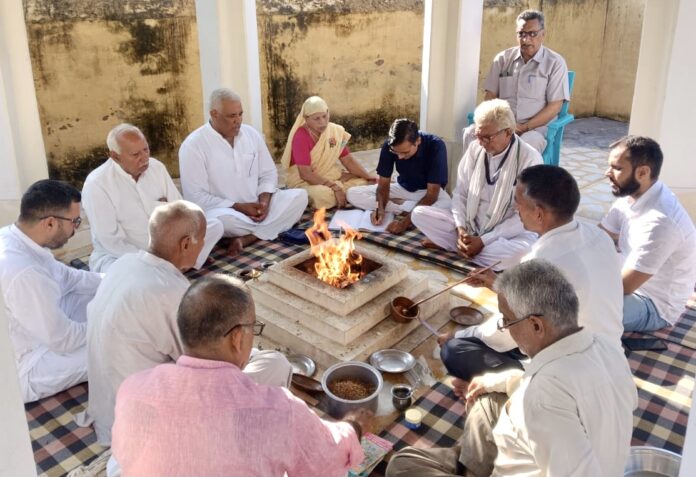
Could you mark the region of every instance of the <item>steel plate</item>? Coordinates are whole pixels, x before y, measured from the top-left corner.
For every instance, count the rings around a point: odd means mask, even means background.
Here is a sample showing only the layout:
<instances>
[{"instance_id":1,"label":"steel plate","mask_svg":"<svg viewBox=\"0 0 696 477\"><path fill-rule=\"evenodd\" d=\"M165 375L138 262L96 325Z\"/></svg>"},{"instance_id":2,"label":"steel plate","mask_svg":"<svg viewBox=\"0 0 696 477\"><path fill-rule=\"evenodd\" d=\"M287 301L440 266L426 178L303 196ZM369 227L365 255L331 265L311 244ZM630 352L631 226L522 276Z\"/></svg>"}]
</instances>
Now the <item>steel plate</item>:
<instances>
[{"instance_id":1,"label":"steel plate","mask_svg":"<svg viewBox=\"0 0 696 477\"><path fill-rule=\"evenodd\" d=\"M482 323L485 319L484 313L474 308L467 306L460 306L451 309L450 314L451 320L459 324L467 326L478 325Z\"/></svg>"},{"instance_id":2,"label":"steel plate","mask_svg":"<svg viewBox=\"0 0 696 477\"><path fill-rule=\"evenodd\" d=\"M415 358L409 353L404 351L393 349L387 349L374 352L370 357L369 363L381 371L392 373L401 373L410 370L415 364Z\"/></svg>"},{"instance_id":3,"label":"steel plate","mask_svg":"<svg viewBox=\"0 0 696 477\"><path fill-rule=\"evenodd\" d=\"M313 376L316 370L316 366L314 361L309 357L305 355L299 354L295 354L287 357L293 369L293 373L309 377Z\"/></svg>"}]
</instances>

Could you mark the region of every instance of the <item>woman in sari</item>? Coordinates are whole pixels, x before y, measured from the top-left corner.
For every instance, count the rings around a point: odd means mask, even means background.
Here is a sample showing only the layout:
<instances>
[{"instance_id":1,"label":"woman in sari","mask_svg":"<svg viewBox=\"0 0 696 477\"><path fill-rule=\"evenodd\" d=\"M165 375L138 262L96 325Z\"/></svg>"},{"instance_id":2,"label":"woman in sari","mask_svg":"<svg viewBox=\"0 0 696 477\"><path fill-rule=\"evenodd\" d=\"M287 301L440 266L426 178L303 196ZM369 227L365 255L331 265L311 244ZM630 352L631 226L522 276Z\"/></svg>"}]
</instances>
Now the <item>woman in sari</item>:
<instances>
[{"instance_id":1,"label":"woman in sari","mask_svg":"<svg viewBox=\"0 0 696 477\"><path fill-rule=\"evenodd\" d=\"M342 126L330 122L329 108L324 100L317 96L312 96L305 101L290 132L281 161L282 166L287 170L286 185L291 188L303 188L308 192L310 205L315 208L346 207L346 190L352 186L365 185L375 180L358 161L354 159L346 145L351 136Z\"/></svg>"}]
</instances>

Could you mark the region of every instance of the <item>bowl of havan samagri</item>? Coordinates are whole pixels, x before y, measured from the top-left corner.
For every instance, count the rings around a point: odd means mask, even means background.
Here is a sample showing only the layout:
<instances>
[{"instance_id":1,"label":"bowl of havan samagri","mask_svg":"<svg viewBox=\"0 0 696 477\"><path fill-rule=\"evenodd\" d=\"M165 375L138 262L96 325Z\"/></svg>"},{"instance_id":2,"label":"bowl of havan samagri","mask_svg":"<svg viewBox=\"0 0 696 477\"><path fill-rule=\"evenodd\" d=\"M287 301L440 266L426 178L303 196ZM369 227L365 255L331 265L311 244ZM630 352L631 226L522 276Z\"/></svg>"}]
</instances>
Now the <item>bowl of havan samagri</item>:
<instances>
[{"instance_id":1,"label":"bowl of havan samagri","mask_svg":"<svg viewBox=\"0 0 696 477\"><path fill-rule=\"evenodd\" d=\"M399 323L406 323L414 319L417 319L419 314L419 306L413 306L414 302L406 297L399 296L399 297L394 298L390 304L392 318Z\"/></svg>"},{"instance_id":2,"label":"bowl of havan samagri","mask_svg":"<svg viewBox=\"0 0 696 477\"><path fill-rule=\"evenodd\" d=\"M339 419L343 418L348 412L362 408L368 409L374 412L377 410L379 394L383 386L383 380L380 372L372 366L362 362L350 361L336 364L327 369L322 378L321 384L328 401L328 412L330 416Z\"/></svg>"}]
</instances>

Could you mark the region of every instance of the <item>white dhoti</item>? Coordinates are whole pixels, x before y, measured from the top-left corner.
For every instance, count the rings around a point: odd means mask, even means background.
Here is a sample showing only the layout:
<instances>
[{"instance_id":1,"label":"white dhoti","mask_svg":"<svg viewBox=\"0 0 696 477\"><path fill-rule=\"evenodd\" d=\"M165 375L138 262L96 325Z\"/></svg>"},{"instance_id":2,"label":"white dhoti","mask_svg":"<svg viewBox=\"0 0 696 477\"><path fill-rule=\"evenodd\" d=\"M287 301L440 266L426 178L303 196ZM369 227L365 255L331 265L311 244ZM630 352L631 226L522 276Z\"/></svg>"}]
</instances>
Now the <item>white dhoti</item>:
<instances>
[{"instance_id":1,"label":"white dhoti","mask_svg":"<svg viewBox=\"0 0 696 477\"><path fill-rule=\"evenodd\" d=\"M87 353L86 345L67 353L57 353L43 346L25 355L21 359L18 367L20 371L19 380L23 399L25 403L35 401L55 394L87 380ZM71 293L62 297L60 307L66 315L73 321L86 322L86 305L93 299L94 294L85 294Z\"/></svg>"},{"instance_id":2,"label":"white dhoti","mask_svg":"<svg viewBox=\"0 0 696 477\"><path fill-rule=\"evenodd\" d=\"M442 249L454 252L458 252L457 245L458 235L456 225L451 210L440 209L430 206L417 206L411 214L411 221L426 237ZM519 263L521 259L530 249L537 238L535 233L526 231L512 237L506 238L500 237L485 245L479 254L470 261L480 266L488 266L500 260L502 262L494 269L497 271L509 268Z\"/></svg>"},{"instance_id":3,"label":"white dhoti","mask_svg":"<svg viewBox=\"0 0 696 477\"><path fill-rule=\"evenodd\" d=\"M398 182L390 182L389 201L385 208L386 212L397 214L411 212L416 205L425 195L427 191L424 189L411 192L402 187ZM347 199L349 203L358 208L365 210L374 210L377 206L377 199L376 197L377 185L366 185L353 187L347 190ZM440 189L439 195L432 207L447 209L451 208L451 199L448 193L444 189ZM396 199L404 202L399 205L391 200Z\"/></svg>"},{"instance_id":4,"label":"white dhoti","mask_svg":"<svg viewBox=\"0 0 696 477\"><path fill-rule=\"evenodd\" d=\"M259 350L253 347L249 361L242 371L259 384L288 387L292 376L292 367L285 356L277 351L267 350Z\"/></svg>"},{"instance_id":5,"label":"white dhoti","mask_svg":"<svg viewBox=\"0 0 696 477\"><path fill-rule=\"evenodd\" d=\"M224 227L224 235L228 237L238 237L248 235L253 235L262 240L274 240L279 233L289 229L300 219L308 203L307 191L300 189L287 189L285 190L277 190L272 196L269 206L269 213L265 220L259 223L252 220L246 215L231 208L214 208L206 212L207 217L219 219Z\"/></svg>"},{"instance_id":6,"label":"white dhoti","mask_svg":"<svg viewBox=\"0 0 696 477\"><path fill-rule=\"evenodd\" d=\"M222 237L224 233L224 226L220 220L210 217L206 217L207 225L204 241L204 245L198 257L194 266L195 269L199 269L204 265L214 246Z\"/></svg>"},{"instance_id":7,"label":"white dhoti","mask_svg":"<svg viewBox=\"0 0 696 477\"><path fill-rule=\"evenodd\" d=\"M547 145L547 143L545 136L545 130L543 134L539 129L536 129L525 132L520 136L524 141L535 149L542 155ZM475 125L473 124L463 129L463 151L466 151L470 143L475 140Z\"/></svg>"}]
</instances>

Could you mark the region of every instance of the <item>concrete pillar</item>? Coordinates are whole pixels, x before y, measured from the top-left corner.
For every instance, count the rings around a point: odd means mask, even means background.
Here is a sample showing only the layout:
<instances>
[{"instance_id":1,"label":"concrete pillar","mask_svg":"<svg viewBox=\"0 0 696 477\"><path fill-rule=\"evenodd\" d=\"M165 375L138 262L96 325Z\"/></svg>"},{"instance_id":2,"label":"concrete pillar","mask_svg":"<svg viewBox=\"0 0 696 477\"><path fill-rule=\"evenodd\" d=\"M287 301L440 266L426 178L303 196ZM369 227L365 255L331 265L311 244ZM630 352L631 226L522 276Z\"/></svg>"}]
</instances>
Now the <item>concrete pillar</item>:
<instances>
[{"instance_id":1,"label":"concrete pillar","mask_svg":"<svg viewBox=\"0 0 696 477\"><path fill-rule=\"evenodd\" d=\"M244 109L244 122L262 132L262 111L258 38L255 0L196 0L196 12L198 28L201 70L204 100L204 118L209 118L209 108L208 101L210 93L216 88L226 86L236 91L242 98Z\"/></svg>"},{"instance_id":2,"label":"concrete pillar","mask_svg":"<svg viewBox=\"0 0 696 477\"><path fill-rule=\"evenodd\" d=\"M426 0L425 4L420 128L441 137L447 142L450 177L449 188L453 188L456 177L456 170L462 155L462 130L466 125L466 115L476 107L483 8L483 0Z\"/></svg>"},{"instance_id":3,"label":"concrete pillar","mask_svg":"<svg viewBox=\"0 0 696 477\"><path fill-rule=\"evenodd\" d=\"M19 200L23 191L34 182L48 177L48 170L35 91L26 29L22 7L22 2L0 2L0 172L0 227L15 220L19 207Z\"/></svg>"},{"instance_id":4,"label":"concrete pillar","mask_svg":"<svg viewBox=\"0 0 696 477\"><path fill-rule=\"evenodd\" d=\"M691 0L646 0L646 4L635 88L629 130L630 134L647 135L658 141L662 147L665 158L661 173L661 180L676 194L696 223L696 164L694 160L693 133L693 113L696 109L696 90L693 77L696 73L696 59L691 48L696 42L696 30L692 27L696 21L696 3Z\"/></svg>"}]
</instances>

